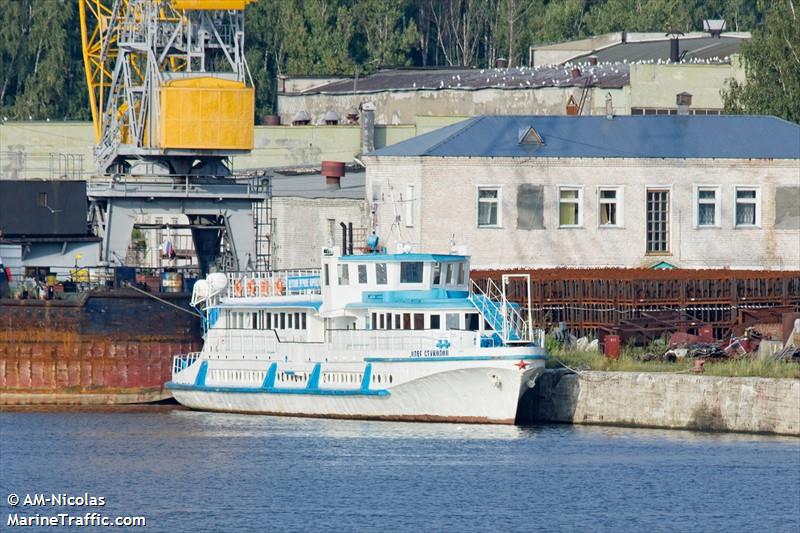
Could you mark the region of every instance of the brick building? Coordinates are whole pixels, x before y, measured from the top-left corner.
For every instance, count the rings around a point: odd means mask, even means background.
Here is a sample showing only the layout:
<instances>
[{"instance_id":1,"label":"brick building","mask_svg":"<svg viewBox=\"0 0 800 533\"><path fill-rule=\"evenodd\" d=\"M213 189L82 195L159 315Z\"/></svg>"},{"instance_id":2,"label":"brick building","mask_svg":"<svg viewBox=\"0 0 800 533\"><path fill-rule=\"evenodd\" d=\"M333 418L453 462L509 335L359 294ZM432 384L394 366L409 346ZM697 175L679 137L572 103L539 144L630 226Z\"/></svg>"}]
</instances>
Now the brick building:
<instances>
[{"instance_id":1,"label":"brick building","mask_svg":"<svg viewBox=\"0 0 800 533\"><path fill-rule=\"evenodd\" d=\"M800 265L800 126L773 117L672 115L588 117L544 116L479 116L367 154L367 197L372 203L377 231L389 248L405 243L420 251L448 250L453 244L465 246L476 268L542 267L647 267L662 263L682 268L797 269Z\"/></svg>"}]
</instances>

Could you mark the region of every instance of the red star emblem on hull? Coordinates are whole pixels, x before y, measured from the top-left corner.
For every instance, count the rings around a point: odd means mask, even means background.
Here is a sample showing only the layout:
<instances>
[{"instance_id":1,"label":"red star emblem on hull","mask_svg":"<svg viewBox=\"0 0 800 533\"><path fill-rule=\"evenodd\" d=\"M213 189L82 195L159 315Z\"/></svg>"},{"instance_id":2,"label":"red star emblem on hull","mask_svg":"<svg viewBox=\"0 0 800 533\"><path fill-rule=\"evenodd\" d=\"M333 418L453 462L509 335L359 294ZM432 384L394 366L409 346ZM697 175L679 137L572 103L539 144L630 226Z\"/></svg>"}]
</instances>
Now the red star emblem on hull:
<instances>
[{"instance_id":1,"label":"red star emblem on hull","mask_svg":"<svg viewBox=\"0 0 800 533\"><path fill-rule=\"evenodd\" d=\"M515 364L519 369L524 371L526 368L530 365L523 360L521 360L516 364Z\"/></svg>"}]
</instances>

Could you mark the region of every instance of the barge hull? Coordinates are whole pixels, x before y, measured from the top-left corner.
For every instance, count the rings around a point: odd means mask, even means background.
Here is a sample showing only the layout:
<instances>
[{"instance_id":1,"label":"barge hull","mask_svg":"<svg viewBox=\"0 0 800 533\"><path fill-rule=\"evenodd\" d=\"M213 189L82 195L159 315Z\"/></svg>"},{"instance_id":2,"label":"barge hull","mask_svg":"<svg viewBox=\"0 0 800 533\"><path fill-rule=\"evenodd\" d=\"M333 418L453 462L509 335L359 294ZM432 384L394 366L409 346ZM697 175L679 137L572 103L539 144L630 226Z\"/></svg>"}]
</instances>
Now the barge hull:
<instances>
[{"instance_id":1,"label":"barge hull","mask_svg":"<svg viewBox=\"0 0 800 533\"><path fill-rule=\"evenodd\" d=\"M201 345L200 319L149 297L129 290L121 290L99 293L88 293L73 301L0 300L0 405L32 405L53 404L76 405L136 403L157 401L169 398L170 394L162 385L170 379L172 355L199 350ZM188 295L158 295L177 305L188 309Z\"/></svg>"}]
</instances>

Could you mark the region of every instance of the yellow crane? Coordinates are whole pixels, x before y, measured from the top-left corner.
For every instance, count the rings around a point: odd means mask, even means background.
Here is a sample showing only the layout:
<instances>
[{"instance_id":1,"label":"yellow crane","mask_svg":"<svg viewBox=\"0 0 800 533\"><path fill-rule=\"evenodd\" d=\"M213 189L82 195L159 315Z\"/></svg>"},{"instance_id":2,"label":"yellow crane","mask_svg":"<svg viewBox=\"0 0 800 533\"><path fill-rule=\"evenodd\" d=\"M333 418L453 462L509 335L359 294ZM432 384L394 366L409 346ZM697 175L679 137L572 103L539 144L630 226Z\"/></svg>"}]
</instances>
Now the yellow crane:
<instances>
[{"instance_id":1,"label":"yellow crane","mask_svg":"<svg viewBox=\"0 0 800 533\"><path fill-rule=\"evenodd\" d=\"M254 90L244 54L244 9L253 0L78 0L83 57L96 143L95 156L99 174L208 175L225 175L229 156L248 152L253 146Z\"/></svg>"}]
</instances>

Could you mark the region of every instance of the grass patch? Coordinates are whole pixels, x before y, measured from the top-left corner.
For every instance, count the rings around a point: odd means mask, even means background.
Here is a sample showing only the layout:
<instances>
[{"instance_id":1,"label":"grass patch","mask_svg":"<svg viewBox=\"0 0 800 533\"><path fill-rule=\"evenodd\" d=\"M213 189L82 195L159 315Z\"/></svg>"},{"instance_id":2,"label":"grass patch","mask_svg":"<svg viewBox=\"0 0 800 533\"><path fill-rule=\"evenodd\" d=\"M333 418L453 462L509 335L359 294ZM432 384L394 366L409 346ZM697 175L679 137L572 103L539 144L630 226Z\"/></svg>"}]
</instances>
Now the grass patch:
<instances>
[{"instance_id":1,"label":"grass patch","mask_svg":"<svg viewBox=\"0 0 800 533\"><path fill-rule=\"evenodd\" d=\"M562 368L562 364L579 371L584 370L642 372L692 373L693 360L689 359L672 363L659 361L644 362L637 358L646 353L661 353L664 349L663 345L657 344L642 348L626 346L622 348L619 360L608 359L598 352L582 352L551 347L549 351L550 356L547 362L547 368ZM789 361L762 360L753 358L744 358L710 362L706 362L704 375L716 376L781 378L800 379L800 364Z\"/></svg>"}]
</instances>

